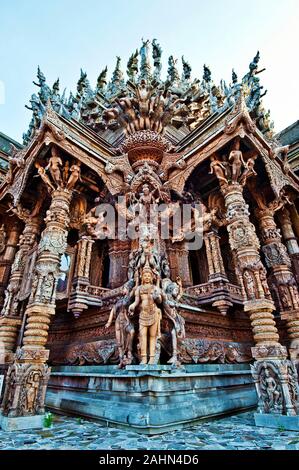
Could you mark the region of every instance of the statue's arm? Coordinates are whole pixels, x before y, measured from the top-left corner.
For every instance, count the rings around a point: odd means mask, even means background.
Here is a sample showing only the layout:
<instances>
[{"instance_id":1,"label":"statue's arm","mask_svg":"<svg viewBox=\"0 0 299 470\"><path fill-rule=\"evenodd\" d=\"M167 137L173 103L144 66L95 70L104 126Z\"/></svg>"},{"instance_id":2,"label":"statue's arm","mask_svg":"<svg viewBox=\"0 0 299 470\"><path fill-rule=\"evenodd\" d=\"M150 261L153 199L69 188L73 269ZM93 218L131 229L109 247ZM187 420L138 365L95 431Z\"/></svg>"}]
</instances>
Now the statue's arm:
<instances>
[{"instance_id":1,"label":"statue's arm","mask_svg":"<svg viewBox=\"0 0 299 470\"><path fill-rule=\"evenodd\" d=\"M129 308L129 312L132 313L134 312L136 307L139 305L140 301L140 292L138 287L136 290L135 299L135 301L131 304Z\"/></svg>"},{"instance_id":2,"label":"statue's arm","mask_svg":"<svg viewBox=\"0 0 299 470\"><path fill-rule=\"evenodd\" d=\"M157 288L156 288L153 293L153 298L155 302L160 304L161 302L162 304L162 293L161 289Z\"/></svg>"},{"instance_id":3,"label":"statue's arm","mask_svg":"<svg viewBox=\"0 0 299 470\"><path fill-rule=\"evenodd\" d=\"M176 281L179 286L179 293L176 300L177 300L178 303L183 295L183 290L182 281L180 277L178 276Z\"/></svg>"},{"instance_id":4,"label":"statue's arm","mask_svg":"<svg viewBox=\"0 0 299 470\"><path fill-rule=\"evenodd\" d=\"M114 305L111 310L109 316L108 320L105 326L105 328L109 328L110 327L114 316L116 311L115 305Z\"/></svg>"}]
</instances>

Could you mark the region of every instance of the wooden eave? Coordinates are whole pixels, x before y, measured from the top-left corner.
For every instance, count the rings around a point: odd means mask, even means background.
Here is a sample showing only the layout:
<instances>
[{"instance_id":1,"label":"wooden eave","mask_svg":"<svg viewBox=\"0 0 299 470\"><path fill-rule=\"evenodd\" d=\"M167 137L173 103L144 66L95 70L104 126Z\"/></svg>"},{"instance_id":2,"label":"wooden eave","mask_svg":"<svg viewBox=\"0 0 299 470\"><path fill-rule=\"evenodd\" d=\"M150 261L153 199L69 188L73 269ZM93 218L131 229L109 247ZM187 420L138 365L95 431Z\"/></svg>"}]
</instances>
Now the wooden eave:
<instances>
[{"instance_id":1,"label":"wooden eave","mask_svg":"<svg viewBox=\"0 0 299 470\"><path fill-rule=\"evenodd\" d=\"M212 116L180 142L177 148L182 150L182 153L178 156L177 163L184 161L186 165L184 169L175 169L170 172L168 183L169 187L179 191L183 191L185 183L195 167L210 157L238 136L247 140L260 155L264 162L274 192L278 196L281 189L288 185L294 188L299 193L299 179L292 170L287 176L283 171L283 163L279 158L273 159L271 156L273 149L270 143L258 128L250 117L247 109L241 108L240 110L232 109L217 116Z\"/></svg>"},{"instance_id":2,"label":"wooden eave","mask_svg":"<svg viewBox=\"0 0 299 470\"><path fill-rule=\"evenodd\" d=\"M55 145L86 165L100 176L112 194L114 194L118 192L124 181L121 175L116 173L108 174L105 170L106 165L113 163L115 155L115 151L111 148L95 133L81 124L74 121L69 121L60 116L51 109L47 109L40 128L36 133L29 145L18 152L19 157L23 158L25 162L25 167L21 168L17 168L13 176L13 183L10 185L5 181L0 188L0 200L8 194L13 195L14 203L16 204L25 188L29 173L32 166L37 157L43 155L51 145Z\"/></svg>"}]
</instances>

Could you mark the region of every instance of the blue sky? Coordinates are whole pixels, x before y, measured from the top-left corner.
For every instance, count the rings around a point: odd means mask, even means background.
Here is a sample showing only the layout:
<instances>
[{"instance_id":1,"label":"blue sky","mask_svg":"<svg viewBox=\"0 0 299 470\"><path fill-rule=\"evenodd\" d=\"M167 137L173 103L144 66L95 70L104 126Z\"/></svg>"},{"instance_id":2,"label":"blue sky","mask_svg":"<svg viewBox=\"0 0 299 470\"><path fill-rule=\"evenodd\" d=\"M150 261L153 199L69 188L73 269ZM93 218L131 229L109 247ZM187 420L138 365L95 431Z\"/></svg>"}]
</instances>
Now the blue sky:
<instances>
[{"instance_id":1,"label":"blue sky","mask_svg":"<svg viewBox=\"0 0 299 470\"><path fill-rule=\"evenodd\" d=\"M232 66L241 78L247 71L249 63L259 48L261 55L261 66L267 69L261 76L262 84L269 90L264 103L271 111L277 132L299 118L298 78L299 74L298 55L298 36L299 4L298 0L135 0L50 0L0 0L0 101L4 101L0 106L0 130L20 142L23 131L27 129L31 114L24 106L36 88L32 83L35 78L38 63L51 85L59 75L61 88L74 89L82 66L94 86L98 73L108 64L110 74L114 67L116 54L123 58L122 66L125 71L128 56L141 44L141 38L157 38L163 50L163 72L167 71L167 58L171 54L180 59L183 54L192 66L192 75L201 77L203 64L209 65L216 83L222 78L230 82Z\"/></svg>"}]
</instances>

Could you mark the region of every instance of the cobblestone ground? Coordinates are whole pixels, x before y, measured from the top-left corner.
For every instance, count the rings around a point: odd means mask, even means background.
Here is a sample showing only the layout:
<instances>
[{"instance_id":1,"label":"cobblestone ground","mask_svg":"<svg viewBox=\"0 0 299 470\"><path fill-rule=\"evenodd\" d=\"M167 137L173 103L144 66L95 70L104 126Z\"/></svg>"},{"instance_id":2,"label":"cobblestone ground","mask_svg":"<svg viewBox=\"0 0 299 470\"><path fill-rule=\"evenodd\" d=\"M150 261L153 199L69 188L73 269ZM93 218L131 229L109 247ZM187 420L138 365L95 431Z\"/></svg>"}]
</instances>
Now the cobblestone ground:
<instances>
[{"instance_id":1,"label":"cobblestone ground","mask_svg":"<svg viewBox=\"0 0 299 470\"><path fill-rule=\"evenodd\" d=\"M176 431L150 437L141 435L128 431L124 431L79 418L54 416L52 427L41 430L35 430L8 432L0 431L0 450L7 450L27 449L92 450L122 449L131 450L266 450L299 450L299 432L286 431L279 429L258 428L254 426L253 413L243 413L230 417L206 422L181 431Z\"/></svg>"}]
</instances>

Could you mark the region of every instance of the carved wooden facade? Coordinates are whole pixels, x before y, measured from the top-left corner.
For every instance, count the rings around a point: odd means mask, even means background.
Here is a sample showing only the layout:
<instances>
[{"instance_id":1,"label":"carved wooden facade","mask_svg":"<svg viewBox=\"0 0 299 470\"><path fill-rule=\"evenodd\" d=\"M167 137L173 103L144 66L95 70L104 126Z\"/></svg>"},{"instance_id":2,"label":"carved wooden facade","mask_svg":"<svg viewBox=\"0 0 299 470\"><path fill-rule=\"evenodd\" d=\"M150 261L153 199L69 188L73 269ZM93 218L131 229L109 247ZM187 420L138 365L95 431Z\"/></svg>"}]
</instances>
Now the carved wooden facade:
<instances>
[{"instance_id":1,"label":"carved wooden facade","mask_svg":"<svg viewBox=\"0 0 299 470\"><path fill-rule=\"evenodd\" d=\"M256 97L258 55L240 85L236 79L225 93L213 84L207 68L202 82L190 80L190 66L185 61L183 78L179 77L175 64L170 57L167 82L161 82L159 50L153 48L154 70L149 69L149 44L144 42L140 52L141 64L139 77L133 56L128 70L129 80L125 83L118 64L111 82L107 83L105 71L100 75L96 89L93 93L84 73L78 83L78 91L69 107L49 90L39 70L40 89L38 106L30 132L25 135L25 146L11 157L9 171L0 189L2 219L0 223L0 284L6 287L0 320L1 362L8 370L1 413L8 416L24 416L42 413L50 364L121 364L147 362L141 330L151 339L153 321L148 316L155 316L154 348L149 352L149 362L173 363L250 362L255 359L253 374L261 398L272 382L280 393L261 401L260 406L287 414L297 414L296 370L286 356L297 362L299 349L298 236L298 216L296 207L299 190L299 180L285 165L282 156L286 150L275 141L269 123L262 122L260 96ZM192 212L191 225L200 217L202 246L194 250L189 249L185 227L178 233L171 232L168 239L153 241L146 207L162 203L177 208L189 203ZM111 205L117 212L117 229L124 218L134 228L133 204L144 214L146 231L137 241L121 235L114 237L98 204Z\"/></svg>"}]
</instances>

